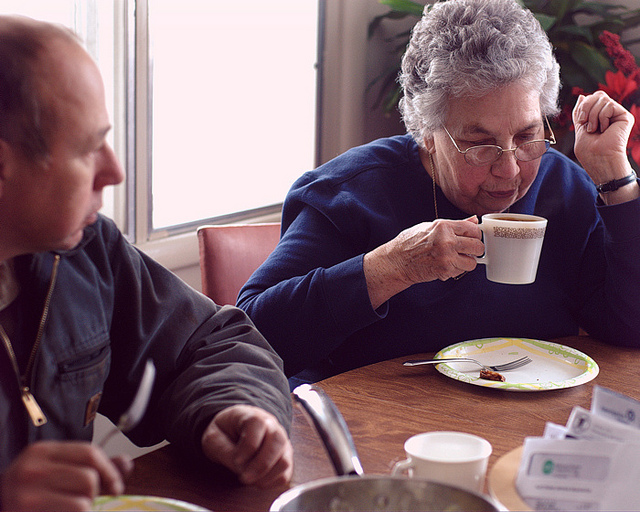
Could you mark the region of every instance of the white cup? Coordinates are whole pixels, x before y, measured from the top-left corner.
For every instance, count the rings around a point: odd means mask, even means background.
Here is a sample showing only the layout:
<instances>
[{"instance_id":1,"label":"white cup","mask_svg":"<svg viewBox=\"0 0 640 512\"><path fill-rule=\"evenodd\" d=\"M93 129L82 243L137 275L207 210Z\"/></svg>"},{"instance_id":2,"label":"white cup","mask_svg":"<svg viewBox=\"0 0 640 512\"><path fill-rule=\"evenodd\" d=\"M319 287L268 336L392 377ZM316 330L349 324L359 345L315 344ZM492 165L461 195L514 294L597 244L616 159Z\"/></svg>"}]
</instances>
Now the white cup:
<instances>
[{"instance_id":1,"label":"white cup","mask_svg":"<svg viewBox=\"0 0 640 512\"><path fill-rule=\"evenodd\" d=\"M445 431L435 431L414 435L405 442L404 449L408 459L396 463L392 471L393 475L404 474L462 488L476 492L483 492L485 478L489 457L492 452L492 446L488 441L480 437L468 433Z\"/></svg>"},{"instance_id":2,"label":"white cup","mask_svg":"<svg viewBox=\"0 0 640 512\"><path fill-rule=\"evenodd\" d=\"M485 255L476 259L478 263L486 265L486 274L488 279L493 282L509 284L529 284L535 281L542 246L547 223L547 219L537 216L525 214L496 213L483 215L480 227L483 232L483 239L485 246Z\"/></svg>"}]
</instances>

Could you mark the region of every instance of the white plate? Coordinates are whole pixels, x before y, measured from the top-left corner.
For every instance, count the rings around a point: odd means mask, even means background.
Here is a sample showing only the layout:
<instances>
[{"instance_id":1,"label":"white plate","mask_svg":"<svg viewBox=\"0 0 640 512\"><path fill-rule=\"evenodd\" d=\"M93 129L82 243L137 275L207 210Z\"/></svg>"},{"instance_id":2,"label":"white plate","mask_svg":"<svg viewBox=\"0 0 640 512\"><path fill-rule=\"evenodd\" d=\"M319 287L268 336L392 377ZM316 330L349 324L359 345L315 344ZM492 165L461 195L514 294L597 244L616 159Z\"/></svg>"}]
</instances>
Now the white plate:
<instances>
[{"instance_id":1,"label":"white plate","mask_svg":"<svg viewBox=\"0 0 640 512\"><path fill-rule=\"evenodd\" d=\"M193 504L178 500L153 496L122 495L120 496L100 496L94 500L93 507L93 511L189 511L206 512L206 509Z\"/></svg>"},{"instance_id":2,"label":"white plate","mask_svg":"<svg viewBox=\"0 0 640 512\"><path fill-rule=\"evenodd\" d=\"M505 363L523 356L529 356L533 361L527 365L517 369L502 372L506 382L493 381L479 378L479 367L472 363L441 363L436 365L437 370L448 377L475 385L513 391L543 391L577 386L593 380L599 372L598 364L587 355L573 348L552 342L521 338L487 338L472 340L452 345L443 349L436 354L434 358L457 357L468 357L476 359L487 366Z\"/></svg>"}]
</instances>

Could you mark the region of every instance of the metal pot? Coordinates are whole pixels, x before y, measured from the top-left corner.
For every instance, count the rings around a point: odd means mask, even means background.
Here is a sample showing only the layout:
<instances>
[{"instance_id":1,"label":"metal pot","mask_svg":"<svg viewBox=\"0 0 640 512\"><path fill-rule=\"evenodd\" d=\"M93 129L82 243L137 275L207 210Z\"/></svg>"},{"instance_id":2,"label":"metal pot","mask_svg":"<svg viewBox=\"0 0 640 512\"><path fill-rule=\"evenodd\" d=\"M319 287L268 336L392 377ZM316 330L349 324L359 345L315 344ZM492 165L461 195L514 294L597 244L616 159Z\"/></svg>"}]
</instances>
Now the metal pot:
<instances>
[{"instance_id":1,"label":"metal pot","mask_svg":"<svg viewBox=\"0 0 640 512\"><path fill-rule=\"evenodd\" d=\"M351 436L344 419L331 399L319 388L305 384L294 389L293 396L309 416L322 440L338 476L301 484L280 495L271 506L271 511L339 511L343 510L358 511L372 511L376 510L393 511L405 510L426 511L458 510L473 511L497 511L502 509L488 497L465 490L435 482L398 476L374 475L365 476Z\"/></svg>"}]
</instances>

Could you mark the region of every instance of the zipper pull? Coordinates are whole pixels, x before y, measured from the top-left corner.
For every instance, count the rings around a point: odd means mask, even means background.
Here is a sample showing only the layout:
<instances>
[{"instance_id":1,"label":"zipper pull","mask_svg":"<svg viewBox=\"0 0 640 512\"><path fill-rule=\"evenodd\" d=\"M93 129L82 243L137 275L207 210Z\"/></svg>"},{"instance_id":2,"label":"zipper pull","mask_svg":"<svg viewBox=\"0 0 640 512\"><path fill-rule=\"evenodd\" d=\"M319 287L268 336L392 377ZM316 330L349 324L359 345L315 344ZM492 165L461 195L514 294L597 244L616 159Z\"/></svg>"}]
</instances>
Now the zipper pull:
<instances>
[{"instance_id":1,"label":"zipper pull","mask_svg":"<svg viewBox=\"0 0 640 512\"><path fill-rule=\"evenodd\" d=\"M44 425L47 421L45 416L32 393L31 393L29 388L24 385L21 389L21 397L25 407L32 421L35 426L39 426Z\"/></svg>"}]
</instances>

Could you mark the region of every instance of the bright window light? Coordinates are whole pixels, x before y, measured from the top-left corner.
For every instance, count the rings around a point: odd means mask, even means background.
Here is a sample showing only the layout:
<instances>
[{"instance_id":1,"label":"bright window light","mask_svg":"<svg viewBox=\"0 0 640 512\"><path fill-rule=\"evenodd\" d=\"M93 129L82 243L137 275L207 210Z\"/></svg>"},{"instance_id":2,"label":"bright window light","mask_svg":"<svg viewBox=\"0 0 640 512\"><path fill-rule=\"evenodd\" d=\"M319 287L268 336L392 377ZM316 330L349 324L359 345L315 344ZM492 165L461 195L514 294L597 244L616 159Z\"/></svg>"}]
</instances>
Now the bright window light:
<instances>
[{"instance_id":1,"label":"bright window light","mask_svg":"<svg viewBox=\"0 0 640 512\"><path fill-rule=\"evenodd\" d=\"M152 209L153 230L283 202L288 189L297 177L315 166L316 73L318 10L318 0L244 0L240 2L220 0L156 0L149 3L149 22L152 81Z\"/></svg>"}]
</instances>

